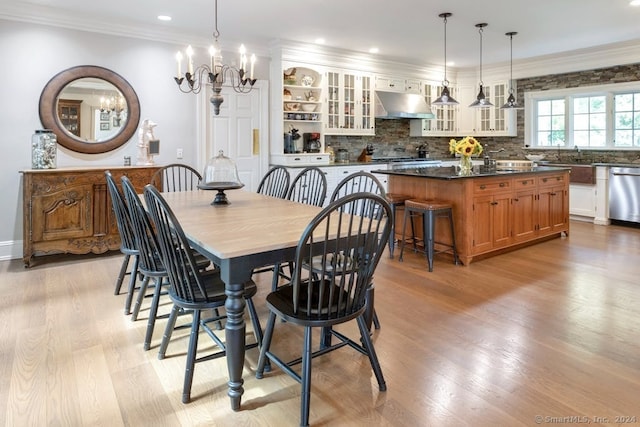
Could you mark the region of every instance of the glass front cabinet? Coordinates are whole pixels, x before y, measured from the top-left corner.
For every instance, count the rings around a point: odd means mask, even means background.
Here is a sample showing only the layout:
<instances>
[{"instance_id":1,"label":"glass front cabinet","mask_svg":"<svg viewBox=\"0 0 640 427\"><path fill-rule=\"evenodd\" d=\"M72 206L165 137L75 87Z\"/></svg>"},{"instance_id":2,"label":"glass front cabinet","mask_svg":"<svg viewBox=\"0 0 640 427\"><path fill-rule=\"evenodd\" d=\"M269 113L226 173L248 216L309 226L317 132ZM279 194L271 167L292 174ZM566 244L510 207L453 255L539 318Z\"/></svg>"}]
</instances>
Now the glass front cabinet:
<instances>
[{"instance_id":1,"label":"glass front cabinet","mask_svg":"<svg viewBox=\"0 0 640 427\"><path fill-rule=\"evenodd\" d=\"M326 89L326 107L325 134L338 135L375 135L375 125L373 107L372 76L368 74L356 73L350 71L330 70L325 73Z\"/></svg>"}]
</instances>

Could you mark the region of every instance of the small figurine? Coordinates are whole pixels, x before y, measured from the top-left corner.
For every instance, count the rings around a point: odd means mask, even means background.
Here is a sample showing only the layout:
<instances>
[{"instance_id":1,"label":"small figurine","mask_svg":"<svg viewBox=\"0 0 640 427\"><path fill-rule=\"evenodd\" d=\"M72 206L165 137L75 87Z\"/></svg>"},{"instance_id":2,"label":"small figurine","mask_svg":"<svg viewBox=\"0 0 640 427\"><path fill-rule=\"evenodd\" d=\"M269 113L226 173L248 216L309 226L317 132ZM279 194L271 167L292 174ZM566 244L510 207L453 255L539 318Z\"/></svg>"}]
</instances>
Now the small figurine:
<instances>
[{"instance_id":1,"label":"small figurine","mask_svg":"<svg viewBox=\"0 0 640 427\"><path fill-rule=\"evenodd\" d=\"M145 119L139 129L138 134L138 150L137 165L154 165L153 159L149 151L149 142L156 139L152 130L158 125L149 119Z\"/></svg>"}]
</instances>

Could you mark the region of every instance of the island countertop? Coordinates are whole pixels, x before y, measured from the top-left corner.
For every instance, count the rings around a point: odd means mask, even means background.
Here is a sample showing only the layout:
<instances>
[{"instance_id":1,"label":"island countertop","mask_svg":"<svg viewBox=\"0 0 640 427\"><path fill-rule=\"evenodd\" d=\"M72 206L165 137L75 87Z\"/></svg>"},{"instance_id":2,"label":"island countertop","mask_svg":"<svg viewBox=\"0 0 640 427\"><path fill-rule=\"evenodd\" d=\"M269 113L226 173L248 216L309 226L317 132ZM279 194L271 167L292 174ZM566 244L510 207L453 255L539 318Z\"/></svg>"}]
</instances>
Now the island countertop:
<instances>
[{"instance_id":1,"label":"island countertop","mask_svg":"<svg viewBox=\"0 0 640 427\"><path fill-rule=\"evenodd\" d=\"M477 165L473 167L471 174L465 175L459 175L457 166L437 167L429 167L401 169L375 170L374 173L403 176L419 177L450 180L453 179L466 179L484 177L500 176L502 177L514 175L548 172L553 172L561 170L569 170L569 167L557 166L553 167L549 166L537 166L529 168L514 168L506 169Z\"/></svg>"},{"instance_id":2,"label":"island countertop","mask_svg":"<svg viewBox=\"0 0 640 427\"><path fill-rule=\"evenodd\" d=\"M452 205L457 250L459 258L465 266L474 259L495 255L524 246L568 234L569 230L569 184L570 168L538 166L532 168L504 170L476 165L470 175L459 175L456 166L416 168L374 171L378 173L389 175L388 192L418 199L436 200ZM446 221L436 225L435 242L451 243L452 238ZM397 234L401 235L404 221L403 214L400 210L395 220ZM414 229L421 237L422 223L417 220Z\"/></svg>"}]
</instances>

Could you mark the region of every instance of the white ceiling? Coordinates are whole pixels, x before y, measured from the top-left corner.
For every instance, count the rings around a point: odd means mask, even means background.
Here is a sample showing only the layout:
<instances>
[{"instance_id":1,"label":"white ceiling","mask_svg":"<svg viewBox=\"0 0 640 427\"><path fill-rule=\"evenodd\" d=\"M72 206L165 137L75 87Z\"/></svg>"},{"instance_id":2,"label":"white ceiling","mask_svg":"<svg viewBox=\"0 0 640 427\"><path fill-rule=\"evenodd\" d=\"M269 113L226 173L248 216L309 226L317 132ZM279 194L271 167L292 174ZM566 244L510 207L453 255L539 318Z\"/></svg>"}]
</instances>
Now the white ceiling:
<instances>
[{"instance_id":1,"label":"white ceiling","mask_svg":"<svg viewBox=\"0 0 640 427\"><path fill-rule=\"evenodd\" d=\"M484 22L488 24L483 33L483 65L509 62L509 38L504 34L509 31L518 31L513 40L513 59L517 60L618 43L637 41L640 49L640 7L631 7L628 0L398 0L394 1L360 0L219 0L218 23L221 47L226 51L234 51L242 41L249 51L266 54L270 45L278 40L310 43L322 36L328 46L366 53L371 46L379 47L379 57L419 65L442 65L444 57L444 23L438 16L441 12L453 12L447 23L447 59L457 68L476 67L480 60L480 37L475 24ZM0 17L46 23L55 22L67 26L176 42L177 48L190 39L195 44L205 44L214 31L214 0L112 0L104 1L82 0L1 0ZM173 16L172 22L162 22L155 18L160 14Z\"/></svg>"}]
</instances>

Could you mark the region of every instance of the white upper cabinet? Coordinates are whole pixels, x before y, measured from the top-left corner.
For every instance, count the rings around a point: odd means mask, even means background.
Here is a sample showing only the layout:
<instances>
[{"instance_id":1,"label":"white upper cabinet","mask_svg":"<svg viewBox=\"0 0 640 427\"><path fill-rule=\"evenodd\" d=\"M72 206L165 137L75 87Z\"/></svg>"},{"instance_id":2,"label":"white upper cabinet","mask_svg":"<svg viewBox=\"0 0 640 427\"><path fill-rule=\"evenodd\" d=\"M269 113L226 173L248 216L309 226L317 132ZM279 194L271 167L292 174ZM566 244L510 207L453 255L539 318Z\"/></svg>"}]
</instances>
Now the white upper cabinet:
<instances>
[{"instance_id":1,"label":"white upper cabinet","mask_svg":"<svg viewBox=\"0 0 640 427\"><path fill-rule=\"evenodd\" d=\"M324 133L334 135L375 135L375 125L373 107L372 76L370 74L343 70L329 70L325 73L326 91L325 100L326 116Z\"/></svg>"},{"instance_id":2,"label":"white upper cabinet","mask_svg":"<svg viewBox=\"0 0 640 427\"><path fill-rule=\"evenodd\" d=\"M505 103L508 96L508 82L501 81L487 83L483 86L484 94L494 106L486 108L470 108L469 106L476 98L479 87L472 84L465 84L453 85L449 87L452 97L460 103L454 106L431 106L436 118L428 120L412 120L410 124L410 136L449 136L453 137L466 136L516 136L516 121L515 110L503 110L499 108ZM437 98L442 90L442 86L428 82L423 84L423 92L428 103Z\"/></svg>"},{"instance_id":3,"label":"white upper cabinet","mask_svg":"<svg viewBox=\"0 0 640 427\"><path fill-rule=\"evenodd\" d=\"M487 108L469 108L474 113L470 115L471 122L467 124L461 125L461 130L463 129L469 132L476 136L516 136L516 116L514 110L504 110L500 108L504 105L508 96L508 81L498 81L494 82L488 82L482 87L486 98L494 105ZM476 86L471 101L475 100L479 86ZM461 105L469 105L461 103Z\"/></svg>"},{"instance_id":4,"label":"white upper cabinet","mask_svg":"<svg viewBox=\"0 0 640 427\"><path fill-rule=\"evenodd\" d=\"M451 136L457 132L458 120L458 106L435 106L430 103L439 97L443 87L441 83L439 84L431 82L423 82L421 86L425 100L431 107L432 112L436 117L432 119L416 119L410 121L410 136ZM458 92L457 88L453 86L449 86L450 94L454 99L458 98Z\"/></svg>"},{"instance_id":5,"label":"white upper cabinet","mask_svg":"<svg viewBox=\"0 0 640 427\"><path fill-rule=\"evenodd\" d=\"M412 79L401 77L396 77L388 75L376 75L375 80L375 90L380 91L405 93L422 94L422 82L418 79Z\"/></svg>"}]
</instances>

